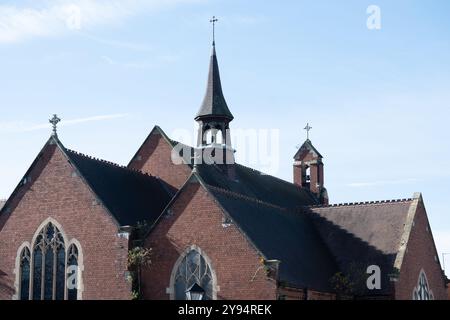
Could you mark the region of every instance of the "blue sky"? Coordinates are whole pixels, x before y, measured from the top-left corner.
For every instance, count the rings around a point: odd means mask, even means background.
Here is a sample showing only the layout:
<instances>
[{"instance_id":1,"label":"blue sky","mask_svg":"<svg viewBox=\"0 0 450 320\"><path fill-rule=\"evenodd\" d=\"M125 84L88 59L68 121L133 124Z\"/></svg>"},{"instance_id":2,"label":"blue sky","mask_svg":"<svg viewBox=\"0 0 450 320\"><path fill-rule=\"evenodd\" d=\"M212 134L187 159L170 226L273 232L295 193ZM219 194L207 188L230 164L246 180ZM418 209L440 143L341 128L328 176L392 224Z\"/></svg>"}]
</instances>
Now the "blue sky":
<instances>
[{"instance_id":1,"label":"blue sky","mask_svg":"<svg viewBox=\"0 0 450 320\"><path fill-rule=\"evenodd\" d=\"M450 252L450 212L446 201L450 196L450 132L449 128L450 102L450 3L446 1L317 0L313 1L172 0L88 1L84 0L24 1L3 1L0 5L0 155L0 198L7 198L50 135L47 119L55 112L67 122L59 129L61 141L68 147L125 165L154 125L158 124L169 134L181 129L192 132L195 125L193 119L204 93L211 40L210 16L217 15L220 20L217 26L217 49L225 96L235 118L231 128L279 129L279 168L275 175L292 180L292 159L296 146L306 138L303 129L307 121L312 125L311 140L324 157L326 183L332 203L411 197L417 191L422 191L438 248L442 252ZM374 4L381 8L381 30L369 30L366 25L368 6ZM73 16L74 8L80 8L81 18L78 25L67 19ZM446 267L450 270L450 255Z\"/></svg>"}]
</instances>

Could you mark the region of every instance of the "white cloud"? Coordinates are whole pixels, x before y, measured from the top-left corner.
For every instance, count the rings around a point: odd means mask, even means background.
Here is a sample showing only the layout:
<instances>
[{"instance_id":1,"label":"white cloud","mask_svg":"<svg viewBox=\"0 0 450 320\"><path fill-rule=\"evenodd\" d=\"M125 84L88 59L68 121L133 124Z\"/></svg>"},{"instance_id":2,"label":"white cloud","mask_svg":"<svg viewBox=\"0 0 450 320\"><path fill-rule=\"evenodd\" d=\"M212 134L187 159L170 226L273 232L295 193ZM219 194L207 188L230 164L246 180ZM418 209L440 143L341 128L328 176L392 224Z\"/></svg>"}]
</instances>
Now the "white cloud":
<instances>
[{"instance_id":1,"label":"white cloud","mask_svg":"<svg viewBox=\"0 0 450 320\"><path fill-rule=\"evenodd\" d=\"M129 0L125 1L113 0L38 0L33 2L33 6L7 5L0 5L0 43L13 43L36 37L59 36L73 31L90 29L94 27L114 24L134 15L135 15L179 4L193 2L197 0Z\"/></svg>"},{"instance_id":2,"label":"white cloud","mask_svg":"<svg viewBox=\"0 0 450 320\"><path fill-rule=\"evenodd\" d=\"M32 124L21 121L13 121L9 122L0 122L0 132L27 132L39 130L46 129L50 130L51 126L49 123L36 124ZM83 118L80 118L68 120L63 120L57 125L60 127L77 125L78 124L89 122L110 120L122 118L129 116L129 114L111 114L109 115L101 115Z\"/></svg>"},{"instance_id":3,"label":"white cloud","mask_svg":"<svg viewBox=\"0 0 450 320\"><path fill-rule=\"evenodd\" d=\"M104 45L105 45L118 48L126 49L134 51L146 52L150 52L154 51L154 48L149 45L150 44L144 43L137 43L107 39L97 37L93 35L85 33L83 33L83 37L84 36L88 39Z\"/></svg>"}]
</instances>

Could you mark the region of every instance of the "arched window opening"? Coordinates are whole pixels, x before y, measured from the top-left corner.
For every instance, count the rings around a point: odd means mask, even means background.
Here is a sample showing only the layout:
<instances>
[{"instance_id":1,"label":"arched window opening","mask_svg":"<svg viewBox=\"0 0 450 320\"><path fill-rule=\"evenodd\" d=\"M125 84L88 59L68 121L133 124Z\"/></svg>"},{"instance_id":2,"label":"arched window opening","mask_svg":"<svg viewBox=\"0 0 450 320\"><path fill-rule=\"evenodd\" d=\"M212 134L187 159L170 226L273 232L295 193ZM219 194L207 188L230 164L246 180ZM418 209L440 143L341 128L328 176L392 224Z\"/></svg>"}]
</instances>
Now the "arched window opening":
<instances>
[{"instance_id":1,"label":"arched window opening","mask_svg":"<svg viewBox=\"0 0 450 320\"><path fill-rule=\"evenodd\" d=\"M434 297L429 287L428 281L424 272L422 271L419 276L419 278L417 286L414 290L413 293L413 300L434 300Z\"/></svg>"},{"instance_id":2,"label":"arched window opening","mask_svg":"<svg viewBox=\"0 0 450 320\"><path fill-rule=\"evenodd\" d=\"M62 300L66 299L73 300L77 300L82 295L82 280L81 271L83 268L83 257L80 245L76 239L71 240L66 251L66 245L67 241L65 236L57 223L50 222L44 222L38 230L33 238L31 246L27 241L19 248L16 260L16 293L15 298L23 300Z\"/></svg>"},{"instance_id":3,"label":"arched window opening","mask_svg":"<svg viewBox=\"0 0 450 320\"><path fill-rule=\"evenodd\" d=\"M78 296L78 283L79 279L78 270L78 249L76 245L72 244L69 248L68 252L67 263L67 300L77 300Z\"/></svg>"},{"instance_id":4,"label":"arched window opening","mask_svg":"<svg viewBox=\"0 0 450 320\"><path fill-rule=\"evenodd\" d=\"M39 233L33 246L33 281L33 300L60 300L64 299L64 280L65 274L64 270L65 262L65 246L63 237L58 228L51 223L48 223Z\"/></svg>"},{"instance_id":5,"label":"arched window opening","mask_svg":"<svg viewBox=\"0 0 450 320\"><path fill-rule=\"evenodd\" d=\"M205 132L205 141L206 145L211 145L213 142L213 130L209 129Z\"/></svg>"},{"instance_id":6,"label":"arched window opening","mask_svg":"<svg viewBox=\"0 0 450 320\"><path fill-rule=\"evenodd\" d=\"M220 145L224 144L224 141L222 132L220 130L216 129L215 132L215 143Z\"/></svg>"},{"instance_id":7,"label":"arched window opening","mask_svg":"<svg viewBox=\"0 0 450 320\"><path fill-rule=\"evenodd\" d=\"M211 300L214 298L213 293L213 287L214 287L211 267L203 256L198 251L193 249L186 254L178 265L175 266L176 270L174 281L174 298L177 300L186 300L187 298L186 292L196 284L204 290L203 300Z\"/></svg>"},{"instance_id":8,"label":"arched window opening","mask_svg":"<svg viewBox=\"0 0 450 320\"><path fill-rule=\"evenodd\" d=\"M30 251L28 247L25 247L22 251L20 255L20 272L19 289L20 295L19 293L20 300L29 300L30 278L30 262L31 258Z\"/></svg>"},{"instance_id":9,"label":"arched window opening","mask_svg":"<svg viewBox=\"0 0 450 320\"><path fill-rule=\"evenodd\" d=\"M311 169L308 165L305 169L304 167L303 180L303 187L309 188L311 183Z\"/></svg>"}]
</instances>

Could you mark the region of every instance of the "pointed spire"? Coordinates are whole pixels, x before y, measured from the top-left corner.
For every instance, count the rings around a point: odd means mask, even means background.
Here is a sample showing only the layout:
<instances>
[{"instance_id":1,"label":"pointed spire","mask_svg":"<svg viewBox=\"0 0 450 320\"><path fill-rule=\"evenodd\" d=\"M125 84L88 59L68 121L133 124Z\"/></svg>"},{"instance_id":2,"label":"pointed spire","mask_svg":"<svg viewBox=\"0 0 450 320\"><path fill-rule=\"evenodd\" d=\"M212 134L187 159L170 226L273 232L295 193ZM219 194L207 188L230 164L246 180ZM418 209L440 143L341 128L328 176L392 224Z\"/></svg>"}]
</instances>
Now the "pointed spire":
<instances>
[{"instance_id":1,"label":"pointed spire","mask_svg":"<svg viewBox=\"0 0 450 320\"><path fill-rule=\"evenodd\" d=\"M228 107L222 91L219 69L216 53L215 47L215 43L213 43L212 52L210 60L209 72L208 77L207 88L205 96L203 102L199 111L195 119L196 121L207 118L224 118L230 121L234 118L230 111Z\"/></svg>"}]
</instances>

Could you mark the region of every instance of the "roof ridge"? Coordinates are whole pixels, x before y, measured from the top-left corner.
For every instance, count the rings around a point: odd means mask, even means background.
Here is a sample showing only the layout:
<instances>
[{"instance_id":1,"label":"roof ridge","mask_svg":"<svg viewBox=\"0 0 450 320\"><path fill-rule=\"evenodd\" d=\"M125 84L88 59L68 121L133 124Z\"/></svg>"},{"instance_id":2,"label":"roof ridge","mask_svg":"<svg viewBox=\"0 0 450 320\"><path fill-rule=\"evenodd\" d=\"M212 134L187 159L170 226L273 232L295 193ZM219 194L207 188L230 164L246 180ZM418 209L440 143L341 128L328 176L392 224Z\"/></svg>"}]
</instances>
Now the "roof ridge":
<instances>
[{"instance_id":1,"label":"roof ridge","mask_svg":"<svg viewBox=\"0 0 450 320\"><path fill-rule=\"evenodd\" d=\"M122 165L116 163L111 161L91 156L71 149L66 149L66 151L73 154L89 159L95 161L121 169L132 172L137 173L144 176L156 178L156 179L161 180L160 178L149 174L140 170L135 169Z\"/></svg>"},{"instance_id":2,"label":"roof ridge","mask_svg":"<svg viewBox=\"0 0 450 320\"><path fill-rule=\"evenodd\" d=\"M209 184L204 184L209 188L215 190L224 194L225 194L239 198L254 202L263 205L281 210L287 211L288 209L284 207L279 206L260 200L256 198L247 196L242 194L230 191L219 187L213 186Z\"/></svg>"},{"instance_id":3,"label":"roof ridge","mask_svg":"<svg viewBox=\"0 0 450 320\"><path fill-rule=\"evenodd\" d=\"M315 208L320 208L341 207L357 206L364 205L376 205L385 204L402 203L412 201L415 199L411 198L404 198L402 199L383 200L373 201L354 202L346 203L338 203L326 205L314 205L308 206L306 207Z\"/></svg>"},{"instance_id":4,"label":"roof ridge","mask_svg":"<svg viewBox=\"0 0 450 320\"><path fill-rule=\"evenodd\" d=\"M234 164L250 170L261 175L263 175L268 176L281 182L285 184L295 188L298 190L303 190L307 191L310 195L310 196L315 197L309 192L311 191L307 189L299 186L292 182L285 180L281 178L261 171L244 165L238 163Z\"/></svg>"},{"instance_id":5,"label":"roof ridge","mask_svg":"<svg viewBox=\"0 0 450 320\"><path fill-rule=\"evenodd\" d=\"M243 165L239 163L234 164L250 170L256 173L258 173L262 175L268 176L272 178L276 179L282 182L290 185L295 187L297 186L293 183L283 179L267 173L261 171L247 166Z\"/></svg>"}]
</instances>

